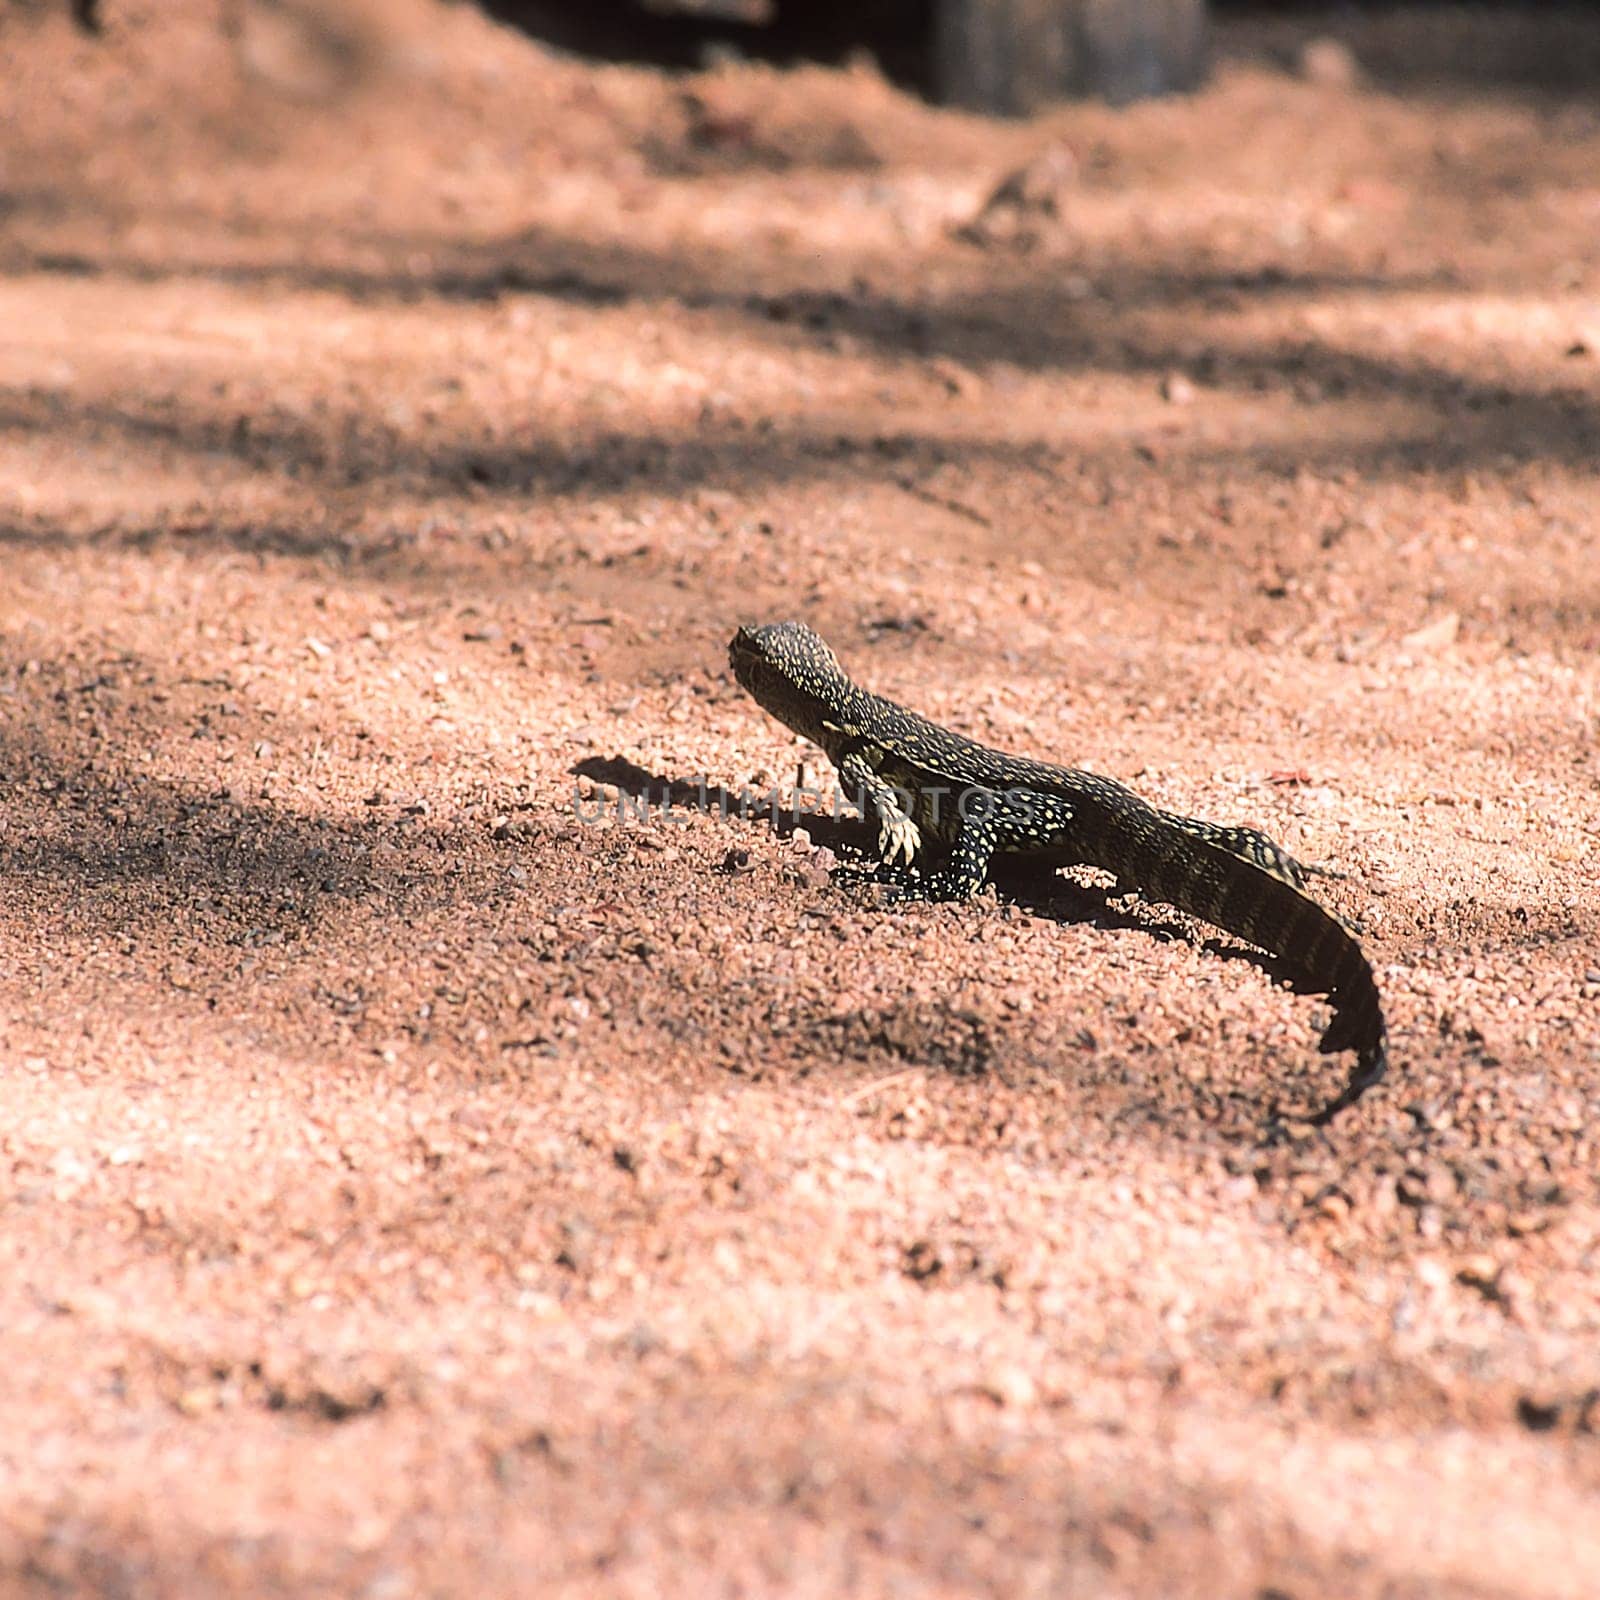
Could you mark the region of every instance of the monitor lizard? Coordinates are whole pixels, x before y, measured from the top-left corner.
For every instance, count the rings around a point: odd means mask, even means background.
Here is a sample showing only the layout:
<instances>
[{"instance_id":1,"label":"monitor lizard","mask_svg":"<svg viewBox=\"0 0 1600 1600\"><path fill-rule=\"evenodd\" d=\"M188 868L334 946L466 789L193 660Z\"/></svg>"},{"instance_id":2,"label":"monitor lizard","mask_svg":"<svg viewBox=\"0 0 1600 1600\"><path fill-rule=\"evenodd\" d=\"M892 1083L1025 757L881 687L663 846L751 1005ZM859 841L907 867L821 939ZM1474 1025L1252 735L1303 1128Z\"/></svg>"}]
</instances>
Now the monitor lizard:
<instances>
[{"instance_id":1,"label":"monitor lizard","mask_svg":"<svg viewBox=\"0 0 1600 1600\"><path fill-rule=\"evenodd\" d=\"M880 861L870 874L893 895L940 900L967 900L981 888L997 855L1041 866L1090 865L1114 875L1120 889L1173 905L1276 956L1310 988L1328 994L1336 1010L1319 1046L1325 1052L1354 1049L1358 1058L1346 1088L1317 1118L1326 1121L1383 1078L1387 1065L1386 1029L1374 975L1351 927L1309 895L1306 868L1257 829L1225 827L1156 808L1120 783L1087 771L1003 754L857 686L822 639L798 621L740 628L730 644L730 663L739 684L771 715L825 751L847 788L877 815ZM925 870L917 865L925 856L938 863Z\"/></svg>"}]
</instances>

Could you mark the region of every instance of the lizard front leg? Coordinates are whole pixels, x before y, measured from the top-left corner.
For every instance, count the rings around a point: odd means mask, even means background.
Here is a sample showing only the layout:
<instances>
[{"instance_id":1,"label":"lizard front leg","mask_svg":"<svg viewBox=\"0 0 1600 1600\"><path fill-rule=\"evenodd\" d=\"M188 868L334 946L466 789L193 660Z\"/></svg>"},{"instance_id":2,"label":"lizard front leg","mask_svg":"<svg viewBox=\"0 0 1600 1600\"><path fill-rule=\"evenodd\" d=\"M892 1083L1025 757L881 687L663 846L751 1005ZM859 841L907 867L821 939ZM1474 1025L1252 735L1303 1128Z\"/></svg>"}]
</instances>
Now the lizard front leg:
<instances>
[{"instance_id":1,"label":"lizard front leg","mask_svg":"<svg viewBox=\"0 0 1600 1600\"><path fill-rule=\"evenodd\" d=\"M960 830L948 860L929 877L925 893L932 900L965 900L976 894L987 878L995 853L1026 853L1031 849L1046 849L1057 845L1067 832L1073 815L1070 805L1059 796L1029 791L986 792L973 790L963 798Z\"/></svg>"},{"instance_id":2,"label":"lizard front leg","mask_svg":"<svg viewBox=\"0 0 1600 1600\"><path fill-rule=\"evenodd\" d=\"M883 865L892 869L902 855L906 867L910 866L921 845L921 835L913 819L902 807L900 793L882 778L859 752L853 752L840 759L839 770L842 778L869 801L879 820L878 846Z\"/></svg>"}]
</instances>

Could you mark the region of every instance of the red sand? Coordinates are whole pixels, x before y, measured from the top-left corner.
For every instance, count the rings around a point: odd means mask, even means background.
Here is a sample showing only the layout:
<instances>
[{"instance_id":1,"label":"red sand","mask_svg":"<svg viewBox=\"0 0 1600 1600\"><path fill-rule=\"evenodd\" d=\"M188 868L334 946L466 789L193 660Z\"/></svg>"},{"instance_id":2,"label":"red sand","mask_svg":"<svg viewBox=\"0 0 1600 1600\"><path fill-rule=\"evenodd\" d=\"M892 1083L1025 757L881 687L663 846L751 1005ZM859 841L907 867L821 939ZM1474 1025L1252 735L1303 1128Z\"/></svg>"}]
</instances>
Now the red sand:
<instances>
[{"instance_id":1,"label":"red sand","mask_svg":"<svg viewBox=\"0 0 1600 1600\"><path fill-rule=\"evenodd\" d=\"M1320 87L1238 58L1198 100L1004 126L925 110L872 75L732 67L692 80L558 62L461 7L412 3L334 41L267 13L231 43L206 5L107 5L107 37L83 41L54 10L11 8L0 26L11 116L0 140L0 1582L6 1594L424 1594L1582 1597L1600 1589L1600 973L1596 465L1600 434L1600 125L1589 99ZM1295 1119L1337 1090L1348 1063L1314 1053L1322 1010L1192 924L1065 887L1056 906L872 910L827 887L824 854L757 821L586 825L608 782L785 783L822 765L732 687L724 647L737 621L804 615L866 682L998 745L1101 769L1186 812L1250 824L1351 875L1326 893L1363 922L1393 1031L1393 1080L1325 1131ZM982 202L1030 162L1020 210Z\"/></svg>"}]
</instances>

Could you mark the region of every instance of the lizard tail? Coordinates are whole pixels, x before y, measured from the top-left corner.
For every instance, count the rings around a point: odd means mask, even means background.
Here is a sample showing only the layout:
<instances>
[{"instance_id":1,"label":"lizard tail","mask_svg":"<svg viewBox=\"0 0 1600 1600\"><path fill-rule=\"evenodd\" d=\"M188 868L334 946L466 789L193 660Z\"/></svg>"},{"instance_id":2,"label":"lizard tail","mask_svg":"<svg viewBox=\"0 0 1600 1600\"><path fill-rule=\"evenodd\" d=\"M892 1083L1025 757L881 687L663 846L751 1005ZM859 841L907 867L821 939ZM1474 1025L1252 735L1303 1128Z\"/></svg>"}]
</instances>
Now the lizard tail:
<instances>
[{"instance_id":1,"label":"lizard tail","mask_svg":"<svg viewBox=\"0 0 1600 1600\"><path fill-rule=\"evenodd\" d=\"M1352 1099L1383 1078L1387 1070L1386 1028L1376 982L1370 965L1354 939L1345 931L1346 947L1340 958L1337 978L1329 992L1335 1012L1318 1046L1323 1053L1334 1053L1347 1049L1356 1050L1358 1058L1348 1092Z\"/></svg>"},{"instance_id":2,"label":"lizard tail","mask_svg":"<svg viewBox=\"0 0 1600 1600\"><path fill-rule=\"evenodd\" d=\"M1157 859L1149 862L1149 892L1281 958L1306 986L1329 995L1335 1013L1318 1046L1325 1054L1354 1049L1358 1061L1339 1104L1348 1104L1383 1077L1387 1067L1386 1028L1374 973L1351 928L1307 893L1301 868L1267 839L1251 830L1222 829L1187 818L1172 818L1186 836L1182 845L1156 849Z\"/></svg>"}]
</instances>

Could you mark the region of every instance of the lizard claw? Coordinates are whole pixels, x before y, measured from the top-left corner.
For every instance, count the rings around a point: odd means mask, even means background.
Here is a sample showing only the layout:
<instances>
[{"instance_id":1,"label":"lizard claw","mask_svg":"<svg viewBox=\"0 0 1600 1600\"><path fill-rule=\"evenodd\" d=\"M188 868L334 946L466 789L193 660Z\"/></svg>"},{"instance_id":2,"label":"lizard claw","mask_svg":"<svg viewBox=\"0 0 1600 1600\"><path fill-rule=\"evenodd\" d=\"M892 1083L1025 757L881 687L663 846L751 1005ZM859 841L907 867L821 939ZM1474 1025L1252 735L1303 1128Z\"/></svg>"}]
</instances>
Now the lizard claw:
<instances>
[{"instance_id":1,"label":"lizard claw","mask_svg":"<svg viewBox=\"0 0 1600 1600\"><path fill-rule=\"evenodd\" d=\"M879 851L885 864L893 865L902 854L905 865L910 866L921 844L920 833L914 822L909 817L901 816L893 819L885 818L881 823L879 837Z\"/></svg>"}]
</instances>

